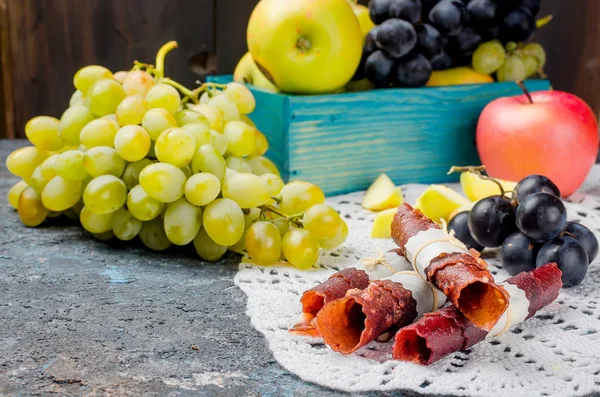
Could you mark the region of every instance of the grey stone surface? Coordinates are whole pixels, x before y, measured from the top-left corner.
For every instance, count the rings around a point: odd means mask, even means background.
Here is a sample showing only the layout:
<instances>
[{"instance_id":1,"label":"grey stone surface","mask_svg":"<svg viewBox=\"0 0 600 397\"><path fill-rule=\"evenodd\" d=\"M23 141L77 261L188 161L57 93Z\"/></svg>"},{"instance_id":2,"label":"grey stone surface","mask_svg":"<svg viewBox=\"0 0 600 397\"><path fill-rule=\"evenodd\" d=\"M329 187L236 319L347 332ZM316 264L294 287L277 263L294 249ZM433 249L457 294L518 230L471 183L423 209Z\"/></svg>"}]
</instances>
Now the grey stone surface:
<instances>
[{"instance_id":1,"label":"grey stone surface","mask_svg":"<svg viewBox=\"0 0 600 397\"><path fill-rule=\"evenodd\" d=\"M346 394L309 384L289 373L274 360L262 335L252 328L245 314L246 301L243 293L232 284L239 258L232 255L217 263L203 263L191 251L171 250L165 253L149 252L138 244L108 243L96 241L79 226L64 220L50 223L34 229L22 226L16 212L7 204L6 192L18 180L7 172L4 162L7 155L17 147L25 145L24 141L0 141L0 310L0 395L51 395L74 396L84 395L209 396L415 396L405 392Z\"/></svg>"}]
</instances>

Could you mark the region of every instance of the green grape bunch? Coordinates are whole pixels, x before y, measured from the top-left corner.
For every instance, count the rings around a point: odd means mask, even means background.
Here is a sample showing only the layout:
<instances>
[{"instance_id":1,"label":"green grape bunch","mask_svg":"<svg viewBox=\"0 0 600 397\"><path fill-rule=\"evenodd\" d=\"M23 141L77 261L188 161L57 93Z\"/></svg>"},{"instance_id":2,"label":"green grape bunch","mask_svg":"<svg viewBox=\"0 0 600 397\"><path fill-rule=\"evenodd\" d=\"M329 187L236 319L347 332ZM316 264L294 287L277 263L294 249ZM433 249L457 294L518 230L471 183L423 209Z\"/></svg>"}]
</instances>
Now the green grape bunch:
<instances>
[{"instance_id":1,"label":"green grape bunch","mask_svg":"<svg viewBox=\"0 0 600 397\"><path fill-rule=\"evenodd\" d=\"M497 40L493 40L482 44L473 52L472 63L473 69L478 72L491 75L495 73L497 80L502 82L511 81L521 81L536 75L546 77L543 69L546 63L546 54L544 49L540 44L536 43L517 44L511 41L504 46Z\"/></svg>"},{"instance_id":2,"label":"green grape bunch","mask_svg":"<svg viewBox=\"0 0 600 397\"><path fill-rule=\"evenodd\" d=\"M5 162L9 171L22 179L9 190L8 199L25 226L36 227L48 219L63 215L78 222L97 240L141 241L150 250L160 251L179 246L193 245L199 257L208 261L218 261L229 251L245 254L245 260L263 266L286 263L300 269L308 269L316 264L321 249L334 249L345 242L349 229L336 210L324 204L325 197L320 187L307 182L295 181L285 185L275 164L265 156L269 146L268 140L248 116L256 107L256 99L245 85L235 82L224 85L207 83L191 90L164 75L166 55L178 45L170 41L158 51L155 65L136 62L131 70L114 73L100 65L85 66L76 73L73 80L75 91L62 117L38 116L26 123L25 134L32 144L12 152Z\"/></svg>"}]
</instances>

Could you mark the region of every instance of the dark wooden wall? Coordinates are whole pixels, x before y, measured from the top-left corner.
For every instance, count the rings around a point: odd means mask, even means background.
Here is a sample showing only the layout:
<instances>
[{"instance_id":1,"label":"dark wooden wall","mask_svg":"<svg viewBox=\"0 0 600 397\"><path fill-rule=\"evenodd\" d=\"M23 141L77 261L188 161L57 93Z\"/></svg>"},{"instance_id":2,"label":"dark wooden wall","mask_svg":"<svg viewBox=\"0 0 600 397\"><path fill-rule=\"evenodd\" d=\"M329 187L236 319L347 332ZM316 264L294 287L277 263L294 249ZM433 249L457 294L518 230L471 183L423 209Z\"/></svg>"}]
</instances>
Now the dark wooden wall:
<instances>
[{"instance_id":1,"label":"dark wooden wall","mask_svg":"<svg viewBox=\"0 0 600 397\"><path fill-rule=\"evenodd\" d=\"M23 125L34 115L47 114L60 117L73 91L71 80L74 73L82 66L95 63L104 65L115 71L129 68L134 60L152 62L158 47L170 40L177 40L181 47L168 56L166 73L190 87L196 80L215 73L231 73L237 61L246 50L245 31L248 18L258 0L0 0L0 133L0 137L23 137ZM600 109L600 0L544 0L541 15L552 14L556 17L551 24L540 31L536 37L547 49L549 59L547 72L555 88L572 92L581 96L599 113Z\"/></svg>"}]
</instances>

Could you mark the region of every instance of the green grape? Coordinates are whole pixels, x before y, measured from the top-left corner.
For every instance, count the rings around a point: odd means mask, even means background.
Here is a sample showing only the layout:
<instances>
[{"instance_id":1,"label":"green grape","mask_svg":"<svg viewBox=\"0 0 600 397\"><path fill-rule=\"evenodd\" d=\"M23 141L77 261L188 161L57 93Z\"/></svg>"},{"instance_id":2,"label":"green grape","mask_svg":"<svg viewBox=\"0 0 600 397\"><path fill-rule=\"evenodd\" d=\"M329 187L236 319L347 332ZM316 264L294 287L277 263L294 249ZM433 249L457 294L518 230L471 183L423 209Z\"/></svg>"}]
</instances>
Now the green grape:
<instances>
[{"instance_id":1,"label":"green grape","mask_svg":"<svg viewBox=\"0 0 600 397\"><path fill-rule=\"evenodd\" d=\"M177 166L178 167L183 167L191 161L196 151L196 141L193 135L181 128L172 128L162 133L156 141L155 146L155 153L159 161Z\"/></svg>"},{"instance_id":2,"label":"green grape","mask_svg":"<svg viewBox=\"0 0 600 397\"><path fill-rule=\"evenodd\" d=\"M536 73L539 68L538 59L534 56L526 54L519 54L519 56L523 62L526 72L526 77L528 78L532 76Z\"/></svg>"},{"instance_id":3,"label":"green grape","mask_svg":"<svg viewBox=\"0 0 600 397\"><path fill-rule=\"evenodd\" d=\"M260 176L263 179L267 182L269 189L269 193L271 196L275 196L279 194L284 186L285 184L281 178L277 175L268 173L269 174L264 174Z\"/></svg>"},{"instance_id":4,"label":"green grape","mask_svg":"<svg viewBox=\"0 0 600 397\"><path fill-rule=\"evenodd\" d=\"M127 187L128 190L132 190L135 186L139 184L139 175L144 168L149 165L155 163L151 160L146 158L139 161L128 164L125 169L123 173L122 178Z\"/></svg>"},{"instance_id":5,"label":"green grape","mask_svg":"<svg viewBox=\"0 0 600 397\"><path fill-rule=\"evenodd\" d=\"M265 135L257 129L254 129L255 139L255 144L254 151L249 155L254 156L261 156L265 154L268 150L269 148L269 144L267 139Z\"/></svg>"},{"instance_id":6,"label":"green grape","mask_svg":"<svg viewBox=\"0 0 600 397\"><path fill-rule=\"evenodd\" d=\"M197 206L204 206L215 200L221 191L221 185L219 179L211 173L199 173L191 176L187 181L185 187L185 198L191 203Z\"/></svg>"},{"instance_id":7,"label":"green grape","mask_svg":"<svg viewBox=\"0 0 600 397\"><path fill-rule=\"evenodd\" d=\"M21 220L24 225L30 227L35 227L41 224L46 218L49 212L47 208L43 204L41 197L32 187L26 187L19 196L18 201L18 213Z\"/></svg>"},{"instance_id":8,"label":"green grape","mask_svg":"<svg viewBox=\"0 0 600 397\"><path fill-rule=\"evenodd\" d=\"M250 155L255 149L256 140L253 128L249 126L245 123L240 121L231 121L226 123L224 130L224 134L228 141L228 146L227 151L232 155L238 157L244 157Z\"/></svg>"},{"instance_id":9,"label":"green grape","mask_svg":"<svg viewBox=\"0 0 600 397\"><path fill-rule=\"evenodd\" d=\"M164 163L156 163L148 166L143 169L139 177L140 184L143 188L152 198L165 203L173 202L183 197L186 180L185 174L177 167L173 165Z\"/></svg>"},{"instance_id":10,"label":"green grape","mask_svg":"<svg viewBox=\"0 0 600 397\"><path fill-rule=\"evenodd\" d=\"M222 155L225 155L226 152L228 147L228 142L227 137L223 134L215 130L210 129L210 131L212 142L213 147Z\"/></svg>"},{"instance_id":11,"label":"green grape","mask_svg":"<svg viewBox=\"0 0 600 397\"><path fill-rule=\"evenodd\" d=\"M187 109L183 109L176 112L175 114L175 118L177 122L178 126L182 127L188 124L195 123L200 123L208 127L209 125L208 119L203 115L192 110Z\"/></svg>"},{"instance_id":12,"label":"green grape","mask_svg":"<svg viewBox=\"0 0 600 397\"><path fill-rule=\"evenodd\" d=\"M192 171L190 166L188 165L190 164L187 164L180 168L183 172L186 178L187 179L191 177L192 175Z\"/></svg>"},{"instance_id":13,"label":"green grape","mask_svg":"<svg viewBox=\"0 0 600 397\"><path fill-rule=\"evenodd\" d=\"M202 104L208 104L209 101L212 96L208 91L206 91L200 96L199 103Z\"/></svg>"},{"instance_id":14,"label":"green grape","mask_svg":"<svg viewBox=\"0 0 600 397\"><path fill-rule=\"evenodd\" d=\"M85 205L80 212L80 221L83 227L88 231L92 233L104 233L110 231L112 232L112 226L115 213L102 214L98 214L91 211Z\"/></svg>"},{"instance_id":15,"label":"green grape","mask_svg":"<svg viewBox=\"0 0 600 397\"><path fill-rule=\"evenodd\" d=\"M32 144L41 150L48 151L55 151L59 150L64 146L64 142L60 139L59 132L60 120L53 117L45 116L37 116L28 121L25 127L25 132L26 136Z\"/></svg>"},{"instance_id":16,"label":"green grape","mask_svg":"<svg viewBox=\"0 0 600 397\"><path fill-rule=\"evenodd\" d=\"M119 71L115 73L114 72L113 79L116 81L120 84L122 85L129 74L129 72L125 71Z\"/></svg>"},{"instance_id":17,"label":"green grape","mask_svg":"<svg viewBox=\"0 0 600 397\"><path fill-rule=\"evenodd\" d=\"M279 218L275 218L272 222L277 228L279 232L281 237L285 236L285 234L289 231L291 227L290 223L286 218L278 217Z\"/></svg>"},{"instance_id":18,"label":"green grape","mask_svg":"<svg viewBox=\"0 0 600 397\"><path fill-rule=\"evenodd\" d=\"M105 242L110 240L114 238L115 236L114 232L111 230L101 233L91 233L93 238L99 241Z\"/></svg>"},{"instance_id":19,"label":"green grape","mask_svg":"<svg viewBox=\"0 0 600 397\"><path fill-rule=\"evenodd\" d=\"M151 88L154 86L154 78L150 74L145 71L137 70L128 73L123 82L123 87L127 95L140 95L146 97Z\"/></svg>"},{"instance_id":20,"label":"green grape","mask_svg":"<svg viewBox=\"0 0 600 397\"><path fill-rule=\"evenodd\" d=\"M55 154L45 159L39 167L42 175L44 179L48 181L58 174L56 171L56 162L58 158L59 154Z\"/></svg>"},{"instance_id":21,"label":"green grape","mask_svg":"<svg viewBox=\"0 0 600 397\"><path fill-rule=\"evenodd\" d=\"M95 116L100 117L115 113L119 104L125 99L127 95L121 85L113 79L103 79L94 83L90 88L87 95L90 99L90 104L89 109Z\"/></svg>"},{"instance_id":22,"label":"green grape","mask_svg":"<svg viewBox=\"0 0 600 397\"><path fill-rule=\"evenodd\" d=\"M324 204L316 204L305 211L303 218L303 225L305 229L309 231L318 239L331 239L338 235L344 222L336 210Z\"/></svg>"},{"instance_id":23,"label":"green grape","mask_svg":"<svg viewBox=\"0 0 600 397\"><path fill-rule=\"evenodd\" d=\"M253 262L262 266L269 266L274 264L280 259L282 251L282 239L278 228L272 223L264 221L254 223L247 231L245 238L245 246L248 253Z\"/></svg>"},{"instance_id":24,"label":"green grape","mask_svg":"<svg viewBox=\"0 0 600 397\"><path fill-rule=\"evenodd\" d=\"M222 112L218 109L210 106L206 104L199 104L194 106L190 109L205 116L208 122L209 128L219 131L223 129L224 123L224 117Z\"/></svg>"},{"instance_id":25,"label":"green grape","mask_svg":"<svg viewBox=\"0 0 600 397\"><path fill-rule=\"evenodd\" d=\"M90 122L80 131L80 142L87 150L99 146L114 147L114 139L119 128L119 125L111 120L106 118L100 118Z\"/></svg>"},{"instance_id":26,"label":"green grape","mask_svg":"<svg viewBox=\"0 0 600 397\"><path fill-rule=\"evenodd\" d=\"M83 201L81 198L74 206L65 211L65 215L70 219L72 220L79 221L81 212L84 206Z\"/></svg>"},{"instance_id":27,"label":"green grape","mask_svg":"<svg viewBox=\"0 0 600 397\"><path fill-rule=\"evenodd\" d=\"M115 149L111 147L99 146L98 147L94 147L85 152L83 160L85 169L88 174L93 177L97 177L103 175L113 175L119 177L122 175L125 167L125 162L119 155Z\"/></svg>"},{"instance_id":28,"label":"green grape","mask_svg":"<svg viewBox=\"0 0 600 397\"><path fill-rule=\"evenodd\" d=\"M272 161L267 158L263 156L257 156L253 157L250 157L247 159L250 164L252 168L252 172L257 175L262 175L267 173L271 173L280 176L280 173L277 167Z\"/></svg>"},{"instance_id":29,"label":"green grape","mask_svg":"<svg viewBox=\"0 0 600 397\"><path fill-rule=\"evenodd\" d=\"M151 141L151 143L149 151L147 155L147 157L151 159L156 160L155 145L155 141Z\"/></svg>"},{"instance_id":30,"label":"green grape","mask_svg":"<svg viewBox=\"0 0 600 397\"><path fill-rule=\"evenodd\" d=\"M8 171L15 175L20 177L27 181L31 176L35 169L46 160L47 154L34 146L25 146L14 151L6 158L6 164Z\"/></svg>"},{"instance_id":31,"label":"green grape","mask_svg":"<svg viewBox=\"0 0 600 397\"><path fill-rule=\"evenodd\" d=\"M526 69L524 63L518 56L514 55L507 57L503 65L498 69L497 73L497 77L498 81L518 81L526 79Z\"/></svg>"},{"instance_id":32,"label":"green grape","mask_svg":"<svg viewBox=\"0 0 600 397\"><path fill-rule=\"evenodd\" d=\"M7 195L7 199L9 203L14 209L18 209L18 207L19 197L24 190L29 186L24 180L20 180L10 188Z\"/></svg>"},{"instance_id":33,"label":"green grape","mask_svg":"<svg viewBox=\"0 0 600 397\"><path fill-rule=\"evenodd\" d=\"M115 212L113 216L112 227L112 231L119 240L125 241L129 241L136 237L139 233L142 227L143 223L139 220L134 217L127 209L122 208Z\"/></svg>"},{"instance_id":34,"label":"green grape","mask_svg":"<svg viewBox=\"0 0 600 397\"><path fill-rule=\"evenodd\" d=\"M220 94L209 98L208 105L217 109L221 111L223 115L224 121L240 121L240 113L238 108L236 104L232 101L224 94Z\"/></svg>"},{"instance_id":35,"label":"green grape","mask_svg":"<svg viewBox=\"0 0 600 397\"><path fill-rule=\"evenodd\" d=\"M227 167L238 172L239 173L252 173L252 168L248 162L245 159L238 157L231 156L226 159L226 163Z\"/></svg>"},{"instance_id":36,"label":"green grape","mask_svg":"<svg viewBox=\"0 0 600 397\"><path fill-rule=\"evenodd\" d=\"M163 225L163 221L161 217L158 217L154 219L143 223L142 229L139 234L140 239L145 246L150 249L154 251L163 251L169 248L172 244L167 237L165 233Z\"/></svg>"},{"instance_id":37,"label":"green grape","mask_svg":"<svg viewBox=\"0 0 600 397\"><path fill-rule=\"evenodd\" d=\"M546 64L547 56L546 58L546 53L542 45L538 43L528 43L521 49L525 53L534 56L538 61L539 68L543 68Z\"/></svg>"},{"instance_id":38,"label":"green grape","mask_svg":"<svg viewBox=\"0 0 600 397\"><path fill-rule=\"evenodd\" d=\"M148 103L144 97L139 95L133 95L125 98L118 106L116 110L116 116L120 126L133 125L137 125L141 124L144 116L149 108Z\"/></svg>"},{"instance_id":39,"label":"green grape","mask_svg":"<svg viewBox=\"0 0 600 397\"><path fill-rule=\"evenodd\" d=\"M81 197L82 184L81 181L73 181L67 180L60 176L56 176L46 184L41 195L43 204L48 209L54 211L63 211L71 207L77 203Z\"/></svg>"},{"instance_id":40,"label":"green grape","mask_svg":"<svg viewBox=\"0 0 600 397\"><path fill-rule=\"evenodd\" d=\"M146 129L150 136L153 141L157 140L160 135L165 131L171 128L177 128L177 123L173 115L166 110L157 108L149 110L144 116L142 122L142 126Z\"/></svg>"},{"instance_id":41,"label":"green grape","mask_svg":"<svg viewBox=\"0 0 600 397\"><path fill-rule=\"evenodd\" d=\"M72 95L69 102L69 106L82 105L87 106L86 99L81 91L77 90L72 94Z\"/></svg>"},{"instance_id":42,"label":"green grape","mask_svg":"<svg viewBox=\"0 0 600 397\"><path fill-rule=\"evenodd\" d=\"M191 123L181 127L181 130L185 131L194 137L195 143L195 150L196 150L203 145L208 144L213 144L213 139L211 133L208 127L203 124L199 123Z\"/></svg>"},{"instance_id":43,"label":"green grape","mask_svg":"<svg viewBox=\"0 0 600 397\"><path fill-rule=\"evenodd\" d=\"M256 101L253 95L249 89L244 85L240 83L236 82L228 83L224 93L228 98L236 104L241 114L250 114L255 110L256 106Z\"/></svg>"},{"instance_id":44,"label":"green grape","mask_svg":"<svg viewBox=\"0 0 600 397\"><path fill-rule=\"evenodd\" d=\"M143 127L135 125L129 125L121 128L116 134L114 142L115 149L121 158L127 161L134 162L141 160L148 154L151 144L151 140L149 134Z\"/></svg>"},{"instance_id":45,"label":"green grape","mask_svg":"<svg viewBox=\"0 0 600 397\"><path fill-rule=\"evenodd\" d=\"M224 256L227 251L227 246L222 246L214 242L209 236L203 228L193 240L193 244L198 255L203 259L209 261L216 261L220 259Z\"/></svg>"},{"instance_id":46,"label":"green grape","mask_svg":"<svg viewBox=\"0 0 600 397\"><path fill-rule=\"evenodd\" d=\"M231 177L231 176L239 174L238 173L238 172L229 168L226 168L226 174L224 179L225 181Z\"/></svg>"},{"instance_id":47,"label":"green grape","mask_svg":"<svg viewBox=\"0 0 600 397\"><path fill-rule=\"evenodd\" d=\"M88 176L83 163L84 153L77 150L69 150L57 155L55 162L55 166L54 166L56 173L65 179L73 181L81 181Z\"/></svg>"},{"instance_id":48,"label":"green grape","mask_svg":"<svg viewBox=\"0 0 600 397\"><path fill-rule=\"evenodd\" d=\"M231 199L237 203L242 208L248 208L257 207L265 204L270 200L269 187L266 181L260 177L249 173L239 173L232 176L224 182L222 190L223 197Z\"/></svg>"},{"instance_id":49,"label":"green grape","mask_svg":"<svg viewBox=\"0 0 600 397\"><path fill-rule=\"evenodd\" d=\"M342 221L342 226L339 232L335 237L328 239L323 240L319 240L319 245L324 249L331 250L336 248L344 243L348 236L348 227L346 222Z\"/></svg>"},{"instance_id":50,"label":"green grape","mask_svg":"<svg viewBox=\"0 0 600 397\"><path fill-rule=\"evenodd\" d=\"M46 179L43 175L41 171L41 165L34 170L34 171L29 179L29 186L31 186L38 194L42 194L43 191L50 179Z\"/></svg>"},{"instance_id":51,"label":"green grape","mask_svg":"<svg viewBox=\"0 0 600 397\"><path fill-rule=\"evenodd\" d=\"M174 88L165 84L159 84L152 87L149 91L146 97L147 100L151 109L159 108L167 111L172 114L175 114L181 105L181 99L178 91Z\"/></svg>"},{"instance_id":52,"label":"green grape","mask_svg":"<svg viewBox=\"0 0 600 397\"><path fill-rule=\"evenodd\" d=\"M298 214L317 204L321 204L325 202L325 196L321 189L317 186L308 182L298 181L294 181L284 186L280 193L281 198L280 207L283 212L289 215L293 215Z\"/></svg>"},{"instance_id":53,"label":"green grape","mask_svg":"<svg viewBox=\"0 0 600 397\"><path fill-rule=\"evenodd\" d=\"M83 195L83 200L86 207L91 211L98 214L105 214L115 212L125 204L128 196L126 185L121 179L112 175L104 175L95 178L86 186Z\"/></svg>"},{"instance_id":54,"label":"green grape","mask_svg":"<svg viewBox=\"0 0 600 397\"><path fill-rule=\"evenodd\" d=\"M207 172L216 176L221 182L224 180L227 166L224 159L220 153L211 145L202 145L196 152L192 160L192 169L194 173Z\"/></svg>"},{"instance_id":55,"label":"green grape","mask_svg":"<svg viewBox=\"0 0 600 397\"><path fill-rule=\"evenodd\" d=\"M245 229L244 215L241 208L232 200L226 198L222 198L214 201L206 206L203 215L203 224L206 231L213 241L220 245L229 247L237 243L243 236Z\"/></svg>"},{"instance_id":56,"label":"green grape","mask_svg":"<svg viewBox=\"0 0 600 397\"><path fill-rule=\"evenodd\" d=\"M66 110L61 117L59 129L59 137L65 144L74 146L80 144L80 134L83 128L90 122L94 120L94 116L87 107L80 105L75 105Z\"/></svg>"},{"instance_id":57,"label":"green grape","mask_svg":"<svg viewBox=\"0 0 600 397\"><path fill-rule=\"evenodd\" d=\"M101 66L97 65L90 65L83 68L77 71L75 75L73 80L75 88L83 93L87 95L88 92L92 85L98 81L104 79L112 79L113 77L111 71Z\"/></svg>"},{"instance_id":58,"label":"green grape","mask_svg":"<svg viewBox=\"0 0 600 397\"><path fill-rule=\"evenodd\" d=\"M282 239L282 252L288 262L294 266L302 270L307 269L315 265L319 256L319 241L310 231L302 229L290 229Z\"/></svg>"},{"instance_id":59,"label":"green grape","mask_svg":"<svg viewBox=\"0 0 600 397\"><path fill-rule=\"evenodd\" d=\"M188 202L184 197L172 203L167 205L167 209L164 217L164 226L165 232L169 240L174 244L182 246L192 242L202 227L202 209Z\"/></svg>"},{"instance_id":60,"label":"green grape","mask_svg":"<svg viewBox=\"0 0 600 397\"><path fill-rule=\"evenodd\" d=\"M241 121L252 127L256 129L257 127L250 117L248 115L242 114L240 116L240 121Z\"/></svg>"},{"instance_id":61,"label":"green grape","mask_svg":"<svg viewBox=\"0 0 600 397\"><path fill-rule=\"evenodd\" d=\"M494 40L482 44L477 48L473 54L472 61L472 65L474 70L480 73L487 74L491 74L497 71L505 61L506 53L502 44L498 40Z\"/></svg>"},{"instance_id":62,"label":"green grape","mask_svg":"<svg viewBox=\"0 0 600 397\"><path fill-rule=\"evenodd\" d=\"M118 122L116 114L111 114L101 117L101 119L104 119L109 121L112 122L117 129L117 130L120 129L120 126Z\"/></svg>"},{"instance_id":63,"label":"green grape","mask_svg":"<svg viewBox=\"0 0 600 397\"><path fill-rule=\"evenodd\" d=\"M127 199L127 208L134 217L142 221L149 221L159 216L165 207L165 204L150 197L144 190L141 185L136 185L129 193Z\"/></svg>"}]
</instances>

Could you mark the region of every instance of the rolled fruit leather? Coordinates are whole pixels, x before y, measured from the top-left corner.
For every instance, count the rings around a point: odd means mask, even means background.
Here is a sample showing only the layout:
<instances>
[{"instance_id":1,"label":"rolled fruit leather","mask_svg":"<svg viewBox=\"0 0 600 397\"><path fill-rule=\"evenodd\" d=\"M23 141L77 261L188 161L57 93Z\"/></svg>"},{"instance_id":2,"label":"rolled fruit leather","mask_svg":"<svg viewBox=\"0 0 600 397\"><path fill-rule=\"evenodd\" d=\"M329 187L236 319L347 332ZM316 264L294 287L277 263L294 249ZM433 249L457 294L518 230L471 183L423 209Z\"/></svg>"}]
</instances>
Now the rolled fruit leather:
<instances>
[{"instance_id":1,"label":"rolled fruit leather","mask_svg":"<svg viewBox=\"0 0 600 397\"><path fill-rule=\"evenodd\" d=\"M488 331L496 324L508 307L508 295L504 288L496 284L492 275L487 269L487 264L480 258L472 255L462 243L448 235L446 231L442 229L418 210L407 204L402 204L398 210L392 223L392 238L399 247L399 252L407 258L413 265L416 271L447 296L448 300L470 321L478 327Z\"/></svg>"},{"instance_id":2,"label":"rolled fruit leather","mask_svg":"<svg viewBox=\"0 0 600 397\"><path fill-rule=\"evenodd\" d=\"M510 303L508 309L491 331L483 330L469 320L458 310L451 305L435 312L427 314L421 319L397 332L393 348L393 358L397 360L406 361L424 365L428 365L451 353L469 348L487 338L498 336L505 332L511 327L533 316L537 311L553 302L557 297L562 287L561 272L555 263L551 263L531 271L518 274L503 283L510 294Z\"/></svg>"}]
</instances>

